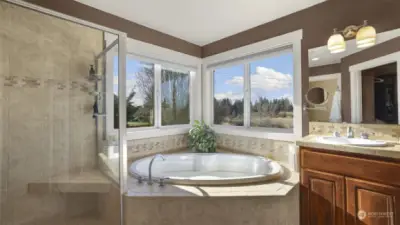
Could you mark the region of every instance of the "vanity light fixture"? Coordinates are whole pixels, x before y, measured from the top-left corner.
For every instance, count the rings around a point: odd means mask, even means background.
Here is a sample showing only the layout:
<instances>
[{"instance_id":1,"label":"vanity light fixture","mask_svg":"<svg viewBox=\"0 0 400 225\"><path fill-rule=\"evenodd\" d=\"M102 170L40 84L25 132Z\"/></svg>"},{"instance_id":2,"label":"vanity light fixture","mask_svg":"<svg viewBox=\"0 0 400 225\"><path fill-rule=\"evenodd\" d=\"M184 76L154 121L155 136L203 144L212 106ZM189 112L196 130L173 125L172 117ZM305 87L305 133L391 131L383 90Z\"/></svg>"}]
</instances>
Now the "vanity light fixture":
<instances>
[{"instance_id":1,"label":"vanity light fixture","mask_svg":"<svg viewBox=\"0 0 400 225\"><path fill-rule=\"evenodd\" d=\"M339 53L345 51L346 47L346 39L356 38L357 48L363 48L373 46L376 42L376 31L373 27L368 25L366 19L363 24L359 26L352 25L348 26L343 30L339 31L335 28L333 33L328 40L327 46L332 54Z\"/></svg>"},{"instance_id":2,"label":"vanity light fixture","mask_svg":"<svg viewBox=\"0 0 400 225\"><path fill-rule=\"evenodd\" d=\"M375 45L376 41L376 31L374 28L374 27L368 25L366 20L364 23L357 33L356 38L357 46L358 48L362 48L369 47Z\"/></svg>"},{"instance_id":3,"label":"vanity light fixture","mask_svg":"<svg viewBox=\"0 0 400 225\"><path fill-rule=\"evenodd\" d=\"M344 38L343 35L338 32L337 29L334 29L334 33L331 36L328 41L328 48L332 54L339 53L345 51L346 47L346 43Z\"/></svg>"}]
</instances>

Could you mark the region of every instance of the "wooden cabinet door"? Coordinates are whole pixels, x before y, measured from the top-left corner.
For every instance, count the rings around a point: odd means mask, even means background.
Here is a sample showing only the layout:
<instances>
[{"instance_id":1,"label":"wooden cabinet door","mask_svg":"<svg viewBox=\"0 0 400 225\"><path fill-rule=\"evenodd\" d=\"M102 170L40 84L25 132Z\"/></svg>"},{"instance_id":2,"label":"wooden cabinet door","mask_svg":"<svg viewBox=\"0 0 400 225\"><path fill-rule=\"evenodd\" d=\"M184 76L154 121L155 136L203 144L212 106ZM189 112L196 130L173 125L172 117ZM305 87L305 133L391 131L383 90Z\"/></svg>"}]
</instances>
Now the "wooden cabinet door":
<instances>
[{"instance_id":1,"label":"wooden cabinet door","mask_svg":"<svg viewBox=\"0 0 400 225\"><path fill-rule=\"evenodd\" d=\"M350 178L346 178L346 193L347 199L346 203L347 213L346 225L400 225L400 202L399 204L400 196L400 188L392 186L380 184L362 180ZM395 170L393 176L397 176Z\"/></svg>"},{"instance_id":2,"label":"wooden cabinet door","mask_svg":"<svg viewBox=\"0 0 400 225\"><path fill-rule=\"evenodd\" d=\"M345 200L344 177L342 176L302 168L301 173L300 207L301 213L301 225L344 225L345 217L345 208L344 210Z\"/></svg>"}]
</instances>

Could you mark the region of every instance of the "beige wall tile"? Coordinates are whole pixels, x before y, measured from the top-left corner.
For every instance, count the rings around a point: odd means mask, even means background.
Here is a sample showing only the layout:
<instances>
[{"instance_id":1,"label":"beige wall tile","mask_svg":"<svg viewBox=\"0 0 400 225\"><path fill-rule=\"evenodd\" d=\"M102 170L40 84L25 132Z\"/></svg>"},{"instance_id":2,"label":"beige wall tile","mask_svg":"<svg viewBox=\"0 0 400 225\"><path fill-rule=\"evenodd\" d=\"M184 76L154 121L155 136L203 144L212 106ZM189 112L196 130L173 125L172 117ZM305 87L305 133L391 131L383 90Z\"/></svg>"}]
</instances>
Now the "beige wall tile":
<instances>
[{"instance_id":1,"label":"beige wall tile","mask_svg":"<svg viewBox=\"0 0 400 225\"><path fill-rule=\"evenodd\" d=\"M86 81L89 65L94 63L93 57L103 49L102 43L103 35L101 31L81 26L0 1L0 117L2 122L0 126L0 186L2 190L0 197L1 205L0 223L17 225L27 222L40 221L46 218L66 213L65 208L68 198L58 195L43 195L37 196L27 193L27 183L34 181L51 181L52 176L94 168L96 164L96 135L95 122L92 117L93 97L87 93L94 86ZM93 206L79 208L80 204L75 204L75 212L85 211ZM93 207L98 207L96 202ZM75 85L71 86L72 81Z\"/></svg>"},{"instance_id":2,"label":"beige wall tile","mask_svg":"<svg viewBox=\"0 0 400 225\"><path fill-rule=\"evenodd\" d=\"M152 154L166 152L174 150L183 149L188 149L188 145L187 134L181 135L174 135L161 137L141 139L137 140L132 140L128 141L128 158L132 158L139 157Z\"/></svg>"},{"instance_id":3,"label":"beige wall tile","mask_svg":"<svg viewBox=\"0 0 400 225\"><path fill-rule=\"evenodd\" d=\"M288 162L288 158L289 146L294 144L291 142L277 141L273 140L256 138L244 137L235 136L222 134L217 134L217 144L218 148L253 154L262 156L286 163Z\"/></svg>"},{"instance_id":4,"label":"beige wall tile","mask_svg":"<svg viewBox=\"0 0 400 225\"><path fill-rule=\"evenodd\" d=\"M279 197L203 197L124 197L124 212L125 225L144 224L150 225L169 224L214 225L220 224L239 225L260 224L283 225L299 225L299 189L297 185L288 195Z\"/></svg>"}]
</instances>

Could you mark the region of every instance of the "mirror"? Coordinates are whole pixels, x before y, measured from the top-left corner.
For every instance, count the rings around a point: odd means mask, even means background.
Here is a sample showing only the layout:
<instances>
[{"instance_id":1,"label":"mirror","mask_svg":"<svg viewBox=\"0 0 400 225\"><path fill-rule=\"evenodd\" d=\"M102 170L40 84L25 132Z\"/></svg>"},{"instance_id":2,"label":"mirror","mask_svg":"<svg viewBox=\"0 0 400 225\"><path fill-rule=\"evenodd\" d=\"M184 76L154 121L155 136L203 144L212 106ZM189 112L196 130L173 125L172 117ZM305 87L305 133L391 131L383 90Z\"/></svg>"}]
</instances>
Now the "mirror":
<instances>
[{"instance_id":1,"label":"mirror","mask_svg":"<svg viewBox=\"0 0 400 225\"><path fill-rule=\"evenodd\" d=\"M324 105L327 103L329 94L324 88L320 87L311 87L308 91L306 95L306 101L311 105L318 105L316 106Z\"/></svg>"},{"instance_id":2,"label":"mirror","mask_svg":"<svg viewBox=\"0 0 400 225\"><path fill-rule=\"evenodd\" d=\"M371 22L371 24L379 24L373 27L377 30L375 43L368 46L361 45L354 38L344 37L344 43L341 43L342 50L334 53L332 46L325 45L308 49L308 57L310 74L309 81L309 90L306 97L306 102L314 104L323 103L327 110L314 112L309 110L309 120L320 122L340 122L357 123L380 124L399 124L400 111L398 107L400 102L399 98L400 90L399 84L400 62L400 26L394 29L382 30L387 28L379 27L380 21ZM326 40L328 41L331 34L327 33Z\"/></svg>"}]
</instances>

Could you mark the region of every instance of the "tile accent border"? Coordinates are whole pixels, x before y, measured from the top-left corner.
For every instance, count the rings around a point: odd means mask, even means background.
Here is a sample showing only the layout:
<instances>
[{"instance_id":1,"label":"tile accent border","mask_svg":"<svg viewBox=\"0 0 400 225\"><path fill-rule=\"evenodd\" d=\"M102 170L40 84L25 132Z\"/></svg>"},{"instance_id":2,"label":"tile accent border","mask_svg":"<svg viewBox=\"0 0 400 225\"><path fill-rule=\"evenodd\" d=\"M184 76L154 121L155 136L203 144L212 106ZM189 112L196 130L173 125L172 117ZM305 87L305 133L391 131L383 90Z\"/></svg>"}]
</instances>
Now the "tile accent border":
<instances>
[{"instance_id":1,"label":"tile accent border","mask_svg":"<svg viewBox=\"0 0 400 225\"><path fill-rule=\"evenodd\" d=\"M85 93L90 93L94 88L94 84L87 81L72 81L64 80L48 79L44 79L28 77L10 76L4 78L4 87L25 88L55 88L58 90L77 90L81 91Z\"/></svg>"},{"instance_id":2,"label":"tile accent border","mask_svg":"<svg viewBox=\"0 0 400 225\"><path fill-rule=\"evenodd\" d=\"M217 134L217 148L226 151L263 156L284 163L288 163L289 148L295 144L291 142L278 141L266 139L243 137L221 134ZM155 138L148 138L128 141L128 159L134 159L158 153L167 153L174 152L179 150L183 151L188 150L188 137L186 133L182 135L174 135Z\"/></svg>"},{"instance_id":3,"label":"tile accent border","mask_svg":"<svg viewBox=\"0 0 400 225\"><path fill-rule=\"evenodd\" d=\"M167 152L174 151L172 150L187 149L188 147L188 137L186 133L181 135L173 135L154 138L150 138L134 140L128 141L128 158L134 158L158 153Z\"/></svg>"},{"instance_id":4,"label":"tile accent border","mask_svg":"<svg viewBox=\"0 0 400 225\"><path fill-rule=\"evenodd\" d=\"M229 135L221 134L217 134L217 147L230 151L241 153L252 154L266 157L281 162L287 163L288 161L289 150L290 146L294 147L294 143L290 142L278 141L274 140L257 138L245 137Z\"/></svg>"}]
</instances>

